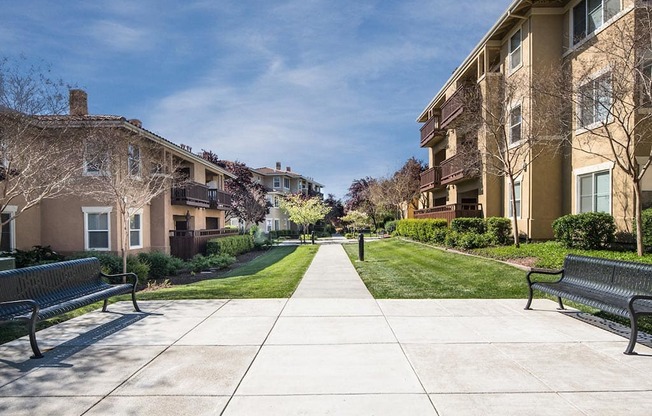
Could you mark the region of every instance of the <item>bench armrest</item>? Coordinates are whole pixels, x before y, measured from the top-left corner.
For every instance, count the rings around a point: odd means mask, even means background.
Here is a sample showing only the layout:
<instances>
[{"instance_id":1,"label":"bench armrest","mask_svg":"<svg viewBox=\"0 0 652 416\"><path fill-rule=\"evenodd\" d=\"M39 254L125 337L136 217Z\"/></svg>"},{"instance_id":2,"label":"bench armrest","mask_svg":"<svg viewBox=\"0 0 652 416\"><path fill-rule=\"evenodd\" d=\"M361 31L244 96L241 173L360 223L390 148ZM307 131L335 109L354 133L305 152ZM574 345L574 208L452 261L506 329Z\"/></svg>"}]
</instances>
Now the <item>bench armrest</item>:
<instances>
[{"instance_id":1,"label":"bench armrest","mask_svg":"<svg viewBox=\"0 0 652 416\"><path fill-rule=\"evenodd\" d=\"M32 311L32 320L37 315L40 308L37 302L31 299L21 299L23 300L5 301L0 303L0 311L4 305L8 307L22 305L29 306Z\"/></svg>"},{"instance_id":2,"label":"bench armrest","mask_svg":"<svg viewBox=\"0 0 652 416\"><path fill-rule=\"evenodd\" d=\"M133 273L124 273L108 275L101 272L101 276L107 279L112 283L123 283L124 279L127 278L133 280L128 283L132 283L134 287L136 287L138 280L137 275Z\"/></svg>"},{"instance_id":3,"label":"bench armrest","mask_svg":"<svg viewBox=\"0 0 652 416\"><path fill-rule=\"evenodd\" d=\"M549 269L535 268L531 268L529 272L527 273L526 278L529 286L533 283L530 277L530 276L534 274L551 275L561 275L559 279L556 281L560 281L563 277L564 271L564 269L555 270Z\"/></svg>"},{"instance_id":4,"label":"bench armrest","mask_svg":"<svg viewBox=\"0 0 652 416\"><path fill-rule=\"evenodd\" d=\"M628 298L628 307L633 316L634 311L635 313L634 307L634 303L639 300L648 300L648 301L652 300L652 295L648 295L638 294L637 295L633 295Z\"/></svg>"}]
</instances>

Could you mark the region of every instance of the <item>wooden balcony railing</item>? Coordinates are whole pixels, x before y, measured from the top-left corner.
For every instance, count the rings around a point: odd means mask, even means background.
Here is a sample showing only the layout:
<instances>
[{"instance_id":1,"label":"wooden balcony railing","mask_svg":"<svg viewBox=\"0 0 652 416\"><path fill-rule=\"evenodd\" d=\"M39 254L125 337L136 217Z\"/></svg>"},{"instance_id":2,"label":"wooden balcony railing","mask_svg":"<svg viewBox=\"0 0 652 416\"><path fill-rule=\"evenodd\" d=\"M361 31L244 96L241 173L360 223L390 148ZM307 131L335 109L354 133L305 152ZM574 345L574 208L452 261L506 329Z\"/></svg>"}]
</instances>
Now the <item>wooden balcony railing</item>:
<instances>
[{"instance_id":1,"label":"wooden balcony railing","mask_svg":"<svg viewBox=\"0 0 652 416\"><path fill-rule=\"evenodd\" d=\"M456 218L482 218L483 216L482 204L463 204L452 204L441 206L420 210L414 211L414 217L418 219L446 219L449 223Z\"/></svg>"},{"instance_id":2,"label":"wooden balcony railing","mask_svg":"<svg viewBox=\"0 0 652 416\"><path fill-rule=\"evenodd\" d=\"M440 115L436 115L431 118L424 124L420 130L421 136L420 147L430 147L445 137L446 131L440 127Z\"/></svg>"},{"instance_id":3,"label":"wooden balcony railing","mask_svg":"<svg viewBox=\"0 0 652 416\"><path fill-rule=\"evenodd\" d=\"M197 254L206 254L206 247L208 240L216 238L239 234L237 229L216 229L214 230L171 230L169 233L171 255L186 260L190 259Z\"/></svg>"},{"instance_id":4,"label":"wooden balcony railing","mask_svg":"<svg viewBox=\"0 0 652 416\"><path fill-rule=\"evenodd\" d=\"M464 180L478 177L480 172L479 165L479 152L475 151L462 154L455 155L447 159L441 163L441 185L445 185L450 184Z\"/></svg>"},{"instance_id":5,"label":"wooden balcony railing","mask_svg":"<svg viewBox=\"0 0 652 416\"><path fill-rule=\"evenodd\" d=\"M208 186L194 182L190 182L181 187L172 187L172 205L184 205L205 208L210 208L210 202L208 194Z\"/></svg>"},{"instance_id":6,"label":"wooden balcony railing","mask_svg":"<svg viewBox=\"0 0 652 416\"><path fill-rule=\"evenodd\" d=\"M441 127L445 128L451 124L453 120L463 113L465 104L465 95L466 87L462 86L455 91L452 96L447 99L442 106L441 111Z\"/></svg>"},{"instance_id":7,"label":"wooden balcony railing","mask_svg":"<svg viewBox=\"0 0 652 416\"><path fill-rule=\"evenodd\" d=\"M227 209L231 208L232 204L232 195L224 191L216 189L208 189L208 196L211 209Z\"/></svg>"},{"instance_id":8,"label":"wooden balcony railing","mask_svg":"<svg viewBox=\"0 0 652 416\"><path fill-rule=\"evenodd\" d=\"M437 166L427 170L420 175L420 187L421 193L438 187L441 185L441 168Z\"/></svg>"}]
</instances>

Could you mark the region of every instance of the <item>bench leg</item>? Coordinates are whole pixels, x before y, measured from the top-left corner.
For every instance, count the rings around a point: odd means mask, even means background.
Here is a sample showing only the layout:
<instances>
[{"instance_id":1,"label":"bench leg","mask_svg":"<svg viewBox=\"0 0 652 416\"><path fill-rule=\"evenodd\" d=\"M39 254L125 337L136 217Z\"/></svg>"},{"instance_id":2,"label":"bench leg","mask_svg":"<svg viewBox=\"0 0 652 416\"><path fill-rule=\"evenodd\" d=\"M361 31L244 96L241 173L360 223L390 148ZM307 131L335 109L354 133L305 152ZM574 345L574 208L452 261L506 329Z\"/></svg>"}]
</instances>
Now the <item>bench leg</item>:
<instances>
[{"instance_id":1,"label":"bench leg","mask_svg":"<svg viewBox=\"0 0 652 416\"><path fill-rule=\"evenodd\" d=\"M106 312L107 311L108 303L108 299L104 299L103 305L102 312Z\"/></svg>"},{"instance_id":2,"label":"bench leg","mask_svg":"<svg viewBox=\"0 0 652 416\"><path fill-rule=\"evenodd\" d=\"M528 287L529 291L529 295L527 303L524 309L526 310L530 310L531 309L531 305L533 298L533 291L531 287L530 286Z\"/></svg>"},{"instance_id":3,"label":"bench leg","mask_svg":"<svg viewBox=\"0 0 652 416\"><path fill-rule=\"evenodd\" d=\"M134 307L135 311L137 312L141 312L141 311L137 303L135 291L133 291L132 294L132 300Z\"/></svg>"},{"instance_id":4,"label":"bench leg","mask_svg":"<svg viewBox=\"0 0 652 416\"><path fill-rule=\"evenodd\" d=\"M630 318L631 326L631 330L629 342L624 354L629 355L638 355L634 350L635 345L637 341L638 329L636 316L632 315Z\"/></svg>"},{"instance_id":5,"label":"bench leg","mask_svg":"<svg viewBox=\"0 0 652 416\"><path fill-rule=\"evenodd\" d=\"M558 310L565 310L565 308L563 304L562 299L561 297L558 297L558 302L559 306Z\"/></svg>"},{"instance_id":6,"label":"bench leg","mask_svg":"<svg viewBox=\"0 0 652 416\"><path fill-rule=\"evenodd\" d=\"M43 358L43 355L40 350L38 346L35 333L36 331L36 319L32 318L28 323L28 327L30 343L31 347L33 351L34 355L29 358L36 359Z\"/></svg>"}]
</instances>

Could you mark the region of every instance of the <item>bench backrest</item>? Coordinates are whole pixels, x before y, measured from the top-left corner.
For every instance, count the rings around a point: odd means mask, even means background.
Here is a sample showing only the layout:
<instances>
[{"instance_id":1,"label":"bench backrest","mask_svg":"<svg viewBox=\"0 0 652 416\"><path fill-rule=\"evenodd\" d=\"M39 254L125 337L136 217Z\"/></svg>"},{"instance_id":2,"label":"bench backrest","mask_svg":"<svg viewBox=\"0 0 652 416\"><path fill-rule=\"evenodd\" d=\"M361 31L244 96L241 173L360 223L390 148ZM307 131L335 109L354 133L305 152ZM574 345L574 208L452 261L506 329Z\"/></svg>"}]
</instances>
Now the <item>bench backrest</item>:
<instances>
[{"instance_id":1,"label":"bench backrest","mask_svg":"<svg viewBox=\"0 0 652 416\"><path fill-rule=\"evenodd\" d=\"M652 264L604 259L570 254L566 256L564 264L564 279L580 281L578 280L590 281L594 287L619 291L623 293L652 293Z\"/></svg>"},{"instance_id":2,"label":"bench backrest","mask_svg":"<svg viewBox=\"0 0 652 416\"><path fill-rule=\"evenodd\" d=\"M47 304L50 298L73 297L85 291L101 282L101 269L99 260L95 258L80 259L4 271L0 272L0 302L25 299L33 299Z\"/></svg>"}]
</instances>

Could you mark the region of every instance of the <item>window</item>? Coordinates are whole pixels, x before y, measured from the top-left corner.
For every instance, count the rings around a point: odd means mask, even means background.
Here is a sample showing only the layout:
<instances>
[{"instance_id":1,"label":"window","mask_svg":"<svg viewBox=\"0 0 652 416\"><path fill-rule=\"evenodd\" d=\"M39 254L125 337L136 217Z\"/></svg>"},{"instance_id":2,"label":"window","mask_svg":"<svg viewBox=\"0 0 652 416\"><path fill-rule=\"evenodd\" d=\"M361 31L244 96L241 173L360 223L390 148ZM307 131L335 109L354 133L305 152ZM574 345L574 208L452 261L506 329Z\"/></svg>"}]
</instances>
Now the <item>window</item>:
<instances>
[{"instance_id":1,"label":"window","mask_svg":"<svg viewBox=\"0 0 652 416\"><path fill-rule=\"evenodd\" d=\"M589 35L593 33L602 26L619 12L621 7L620 0L581 0L573 9L573 44L576 44Z\"/></svg>"},{"instance_id":2,"label":"window","mask_svg":"<svg viewBox=\"0 0 652 416\"><path fill-rule=\"evenodd\" d=\"M101 149L101 145L96 141L87 140L85 143L84 154L84 159L83 174L87 176L97 176L102 174L104 164L108 158L106 156L106 152Z\"/></svg>"},{"instance_id":3,"label":"window","mask_svg":"<svg viewBox=\"0 0 652 416\"><path fill-rule=\"evenodd\" d=\"M84 214L85 250L91 250L106 251L110 250L110 217L109 215L112 210L111 207L81 207Z\"/></svg>"},{"instance_id":4,"label":"window","mask_svg":"<svg viewBox=\"0 0 652 416\"><path fill-rule=\"evenodd\" d=\"M290 189L290 179L288 178L284 178L284 188L286 189Z\"/></svg>"},{"instance_id":5,"label":"window","mask_svg":"<svg viewBox=\"0 0 652 416\"><path fill-rule=\"evenodd\" d=\"M130 218L130 248L142 248L142 213L134 213Z\"/></svg>"},{"instance_id":6,"label":"window","mask_svg":"<svg viewBox=\"0 0 652 416\"><path fill-rule=\"evenodd\" d=\"M646 106L650 106L652 103L652 60L645 62L642 68L641 73L641 86L640 90L641 98L641 105Z\"/></svg>"},{"instance_id":7,"label":"window","mask_svg":"<svg viewBox=\"0 0 652 416\"><path fill-rule=\"evenodd\" d=\"M510 144L518 143L521 139L521 135L522 115L521 104L511 109L510 116Z\"/></svg>"},{"instance_id":8,"label":"window","mask_svg":"<svg viewBox=\"0 0 652 416\"><path fill-rule=\"evenodd\" d=\"M509 43L509 47L510 71L514 70L520 66L522 62L522 50L521 45L522 41L521 30L520 28L510 39Z\"/></svg>"},{"instance_id":9,"label":"window","mask_svg":"<svg viewBox=\"0 0 652 416\"><path fill-rule=\"evenodd\" d=\"M266 230L267 232L272 231L272 221L271 219L267 219L266 222Z\"/></svg>"},{"instance_id":10,"label":"window","mask_svg":"<svg viewBox=\"0 0 652 416\"><path fill-rule=\"evenodd\" d=\"M512 195L512 190L510 185L509 195L508 217L514 217L513 206L514 198L516 203L516 218L521 218L521 181L514 182L514 190ZM515 198L512 196L515 195Z\"/></svg>"},{"instance_id":11,"label":"window","mask_svg":"<svg viewBox=\"0 0 652 416\"><path fill-rule=\"evenodd\" d=\"M590 212L604 212L611 213L610 188L610 171L602 171L584 175L578 176L578 209L579 213Z\"/></svg>"},{"instance_id":12,"label":"window","mask_svg":"<svg viewBox=\"0 0 652 416\"><path fill-rule=\"evenodd\" d=\"M129 175L139 177L141 174L141 168L140 149L138 146L130 144L128 148L128 161Z\"/></svg>"},{"instance_id":13,"label":"window","mask_svg":"<svg viewBox=\"0 0 652 416\"><path fill-rule=\"evenodd\" d=\"M17 206L6 206L4 211L0 215L0 222L10 221L2 225L1 232L0 251L5 252L12 252L15 248L15 220L9 221L12 217L16 215L17 210Z\"/></svg>"},{"instance_id":14,"label":"window","mask_svg":"<svg viewBox=\"0 0 652 416\"><path fill-rule=\"evenodd\" d=\"M274 177L273 180L273 188L280 188L280 177Z\"/></svg>"},{"instance_id":15,"label":"window","mask_svg":"<svg viewBox=\"0 0 652 416\"><path fill-rule=\"evenodd\" d=\"M612 95L611 88L611 73L606 73L586 83L579 88L579 119L581 127L586 127L596 123L607 121L611 108Z\"/></svg>"},{"instance_id":16,"label":"window","mask_svg":"<svg viewBox=\"0 0 652 416\"><path fill-rule=\"evenodd\" d=\"M280 221L279 219L275 219L274 222L274 228L276 231L280 230Z\"/></svg>"},{"instance_id":17,"label":"window","mask_svg":"<svg viewBox=\"0 0 652 416\"><path fill-rule=\"evenodd\" d=\"M278 196L274 196L273 199L273 205L275 208L279 208L280 206L280 200Z\"/></svg>"}]
</instances>

